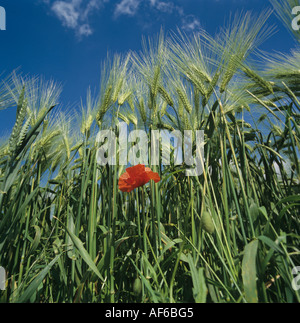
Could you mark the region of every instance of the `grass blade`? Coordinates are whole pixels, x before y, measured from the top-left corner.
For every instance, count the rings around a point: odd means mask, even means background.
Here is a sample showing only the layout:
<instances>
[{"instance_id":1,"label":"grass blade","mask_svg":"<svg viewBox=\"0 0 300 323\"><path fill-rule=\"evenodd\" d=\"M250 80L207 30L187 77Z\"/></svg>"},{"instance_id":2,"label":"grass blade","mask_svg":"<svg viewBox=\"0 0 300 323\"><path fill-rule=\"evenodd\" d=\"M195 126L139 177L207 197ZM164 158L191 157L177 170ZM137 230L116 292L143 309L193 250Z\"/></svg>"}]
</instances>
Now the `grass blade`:
<instances>
[{"instance_id":1,"label":"grass blade","mask_svg":"<svg viewBox=\"0 0 300 323\"><path fill-rule=\"evenodd\" d=\"M245 297L247 302L252 303L257 303L258 301L257 289L256 282L257 277L256 272L256 258L259 240L254 240L245 247L243 260L242 263L242 275L244 287Z\"/></svg>"}]
</instances>

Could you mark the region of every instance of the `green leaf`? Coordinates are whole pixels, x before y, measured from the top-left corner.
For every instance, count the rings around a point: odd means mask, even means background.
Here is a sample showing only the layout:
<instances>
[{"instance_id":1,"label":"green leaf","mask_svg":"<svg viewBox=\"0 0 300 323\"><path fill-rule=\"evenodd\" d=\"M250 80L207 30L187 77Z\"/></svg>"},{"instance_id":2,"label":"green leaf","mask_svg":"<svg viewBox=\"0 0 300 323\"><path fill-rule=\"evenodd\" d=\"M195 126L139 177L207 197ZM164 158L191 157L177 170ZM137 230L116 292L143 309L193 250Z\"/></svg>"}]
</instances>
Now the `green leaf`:
<instances>
[{"instance_id":1,"label":"green leaf","mask_svg":"<svg viewBox=\"0 0 300 323\"><path fill-rule=\"evenodd\" d=\"M194 299L196 303L206 303L207 291L207 287L205 281L204 272L204 268L196 268L194 261L191 255L189 253L188 255L188 260L191 271L192 280L193 284L193 293Z\"/></svg>"},{"instance_id":2,"label":"green leaf","mask_svg":"<svg viewBox=\"0 0 300 323\"><path fill-rule=\"evenodd\" d=\"M36 233L30 249L28 254L31 255L37 248L40 242L41 238L41 230L39 226L35 225L33 225L34 228Z\"/></svg>"},{"instance_id":3,"label":"green leaf","mask_svg":"<svg viewBox=\"0 0 300 323\"><path fill-rule=\"evenodd\" d=\"M258 299L256 281L257 276L256 275L256 258L259 240L255 240L245 246L244 255L242 263L242 276L246 301L250 303L257 303Z\"/></svg>"},{"instance_id":4,"label":"green leaf","mask_svg":"<svg viewBox=\"0 0 300 323\"><path fill-rule=\"evenodd\" d=\"M104 278L103 278L94 262L87 251L84 247L82 241L77 237L67 228L66 229L72 240L77 249L78 249L79 253L83 259L94 273L104 282Z\"/></svg>"},{"instance_id":5,"label":"green leaf","mask_svg":"<svg viewBox=\"0 0 300 323\"><path fill-rule=\"evenodd\" d=\"M259 236L258 239L260 240L271 248L275 251L279 252L280 254L284 254L283 250L272 240L269 238L265 236Z\"/></svg>"},{"instance_id":6,"label":"green leaf","mask_svg":"<svg viewBox=\"0 0 300 323\"><path fill-rule=\"evenodd\" d=\"M24 303L30 300L31 297L35 292L43 281L46 276L52 267L56 262L60 256L61 255L57 255L47 266L43 269L31 283L17 301L19 303Z\"/></svg>"},{"instance_id":7,"label":"green leaf","mask_svg":"<svg viewBox=\"0 0 300 323\"><path fill-rule=\"evenodd\" d=\"M69 234L66 241L66 243L69 248L67 252L68 257L73 260L76 260L76 254L74 249L74 245L70 236ZM68 216L68 230L73 233L75 232L75 227L73 217L71 213L69 213Z\"/></svg>"}]
</instances>

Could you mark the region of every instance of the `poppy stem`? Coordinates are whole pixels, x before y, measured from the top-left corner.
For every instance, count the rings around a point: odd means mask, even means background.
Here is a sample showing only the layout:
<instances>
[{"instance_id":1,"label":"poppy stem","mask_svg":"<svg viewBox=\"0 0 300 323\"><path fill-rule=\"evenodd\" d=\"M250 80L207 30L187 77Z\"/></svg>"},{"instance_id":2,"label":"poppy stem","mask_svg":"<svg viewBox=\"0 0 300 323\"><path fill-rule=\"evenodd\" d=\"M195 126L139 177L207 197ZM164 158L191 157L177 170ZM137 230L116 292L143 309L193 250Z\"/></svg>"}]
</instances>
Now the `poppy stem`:
<instances>
[{"instance_id":1,"label":"poppy stem","mask_svg":"<svg viewBox=\"0 0 300 323\"><path fill-rule=\"evenodd\" d=\"M147 218L145 212L145 203L144 190L141 186L139 189L141 193L141 204L142 208L143 226L143 237L144 253L146 257L148 253L147 242Z\"/></svg>"},{"instance_id":2,"label":"poppy stem","mask_svg":"<svg viewBox=\"0 0 300 323\"><path fill-rule=\"evenodd\" d=\"M157 247L155 229L155 214L156 216L155 207L155 189L153 184L151 181L151 188L150 186L151 194L151 219L152 223L151 228L151 236L152 240L153 248L155 251L156 256L158 256L158 252Z\"/></svg>"},{"instance_id":3,"label":"poppy stem","mask_svg":"<svg viewBox=\"0 0 300 323\"><path fill-rule=\"evenodd\" d=\"M136 200L137 220L138 231L139 243L139 249L143 250L142 249L142 243L141 226L140 210L139 195L139 189L137 189L138 190L135 190L136 196Z\"/></svg>"},{"instance_id":4,"label":"poppy stem","mask_svg":"<svg viewBox=\"0 0 300 323\"><path fill-rule=\"evenodd\" d=\"M161 221L161 198L160 193L158 187L158 185L154 185L155 187L156 206L157 221L158 231L158 249L161 250L161 227L160 229Z\"/></svg>"},{"instance_id":5,"label":"poppy stem","mask_svg":"<svg viewBox=\"0 0 300 323\"><path fill-rule=\"evenodd\" d=\"M138 187L136 190L137 211L138 213L138 223L139 245L139 249L144 251L144 255L147 259L148 252L147 243L147 221L145 211L145 205L144 192L142 187ZM148 271L147 264L144 262L142 257L141 256L141 261L140 268L141 272L144 272L146 277L148 276ZM141 212L142 214L142 220L141 217ZM144 271L143 269L144 266Z\"/></svg>"}]
</instances>

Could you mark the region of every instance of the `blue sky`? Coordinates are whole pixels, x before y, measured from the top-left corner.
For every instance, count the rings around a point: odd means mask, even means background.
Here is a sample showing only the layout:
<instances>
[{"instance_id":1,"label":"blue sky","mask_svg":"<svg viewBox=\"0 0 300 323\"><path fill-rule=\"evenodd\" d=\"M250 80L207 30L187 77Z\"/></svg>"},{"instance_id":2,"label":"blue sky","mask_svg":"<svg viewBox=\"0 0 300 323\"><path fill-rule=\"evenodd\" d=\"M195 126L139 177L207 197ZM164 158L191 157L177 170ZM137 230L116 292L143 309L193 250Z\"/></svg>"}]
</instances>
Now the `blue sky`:
<instances>
[{"instance_id":1,"label":"blue sky","mask_svg":"<svg viewBox=\"0 0 300 323\"><path fill-rule=\"evenodd\" d=\"M243 10L251 10L258 13L271 6L268 0L98 0L0 0L0 6L4 7L6 11L7 27L5 31L0 31L1 50L0 55L0 72L10 73L17 68L24 74L35 75L41 75L46 79L52 79L64 85L61 101L64 106L75 106L84 97L89 86L93 89L99 86L101 63L109 53L125 53L129 50L140 50L142 36L150 36L158 33L163 25L165 31L175 30L179 27L189 34L201 27L213 34L227 21L230 14ZM277 26L277 33L263 44L262 49L269 51L273 50L287 52L294 46L293 40L282 24L273 14L269 20L269 24ZM15 120L15 109L0 110L0 137L10 132Z\"/></svg>"}]
</instances>

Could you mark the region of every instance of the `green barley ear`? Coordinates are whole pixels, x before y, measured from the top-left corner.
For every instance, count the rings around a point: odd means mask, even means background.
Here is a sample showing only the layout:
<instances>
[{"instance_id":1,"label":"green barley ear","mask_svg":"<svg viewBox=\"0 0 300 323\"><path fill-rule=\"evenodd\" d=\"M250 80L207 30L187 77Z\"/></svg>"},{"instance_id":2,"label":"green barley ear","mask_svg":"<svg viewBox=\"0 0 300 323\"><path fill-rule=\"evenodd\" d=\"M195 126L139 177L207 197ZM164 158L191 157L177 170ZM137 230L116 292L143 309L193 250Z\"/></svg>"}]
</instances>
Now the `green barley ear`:
<instances>
[{"instance_id":1,"label":"green barley ear","mask_svg":"<svg viewBox=\"0 0 300 323\"><path fill-rule=\"evenodd\" d=\"M107 89L106 90L103 100L102 105L101 103L100 108L96 116L96 119L99 124L102 120L104 116L112 102L112 89L113 91L112 85L109 85Z\"/></svg>"},{"instance_id":2,"label":"green barley ear","mask_svg":"<svg viewBox=\"0 0 300 323\"><path fill-rule=\"evenodd\" d=\"M152 82L150 84L150 100L149 109L151 109L155 107L156 98L158 93L159 82L161 71L161 67L160 65L156 65L155 68Z\"/></svg>"},{"instance_id":3,"label":"green barley ear","mask_svg":"<svg viewBox=\"0 0 300 323\"><path fill-rule=\"evenodd\" d=\"M195 76L190 74L191 73L187 73L187 76L190 81L191 81L201 94L204 98L207 97L207 92L206 87L202 80L199 78Z\"/></svg>"},{"instance_id":4,"label":"green barley ear","mask_svg":"<svg viewBox=\"0 0 300 323\"><path fill-rule=\"evenodd\" d=\"M140 278L136 278L133 284L133 291L136 297L139 297L142 293L142 283Z\"/></svg>"},{"instance_id":5,"label":"green barley ear","mask_svg":"<svg viewBox=\"0 0 300 323\"><path fill-rule=\"evenodd\" d=\"M163 117L165 114L168 107L168 103L165 101L164 101L161 108L160 113L161 113L161 117Z\"/></svg>"},{"instance_id":6,"label":"green barley ear","mask_svg":"<svg viewBox=\"0 0 300 323\"><path fill-rule=\"evenodd\" d=\"M118 99L118 105L122 106L130 96L132 93L131 91L128 92L120 95Z\"/></svg>"},{"instance_id":7,"label":"green barley ear","mask_svg":"<svg viewBox=\"0 0 300 323\"><path fill-rule=\"evenodd\" d=\"M122 78L120 78L117 83L112 94L112 102L114 102L115 103L118 99L119 94L121 91L123 84L124 79Z\"/></svg>"},{"instance_id":8,"label":"green barley ear","mask_svg":"<svg viewBox=\"0 0 300 323\"><path fill-rule=\"evenodd\" d=\"M212 234L214 234L213 233L215 229L214 224L212 218L212 216L206 211L204 211L201 218L200 224L201 226L207 233Z\"/></svg>"},{"instance_id":9,"label":"green barley ear","mask_svg":"<svg viewBox=\"0 0 300 323\"><path fill-rule=\"evenodd\" d=\"M204 81L205 82L211 82L210 76L205 72L204 72L198 67L194 64L190 64L188 67L191 69L197 78Z\"/></svg>"},{"instance_id":10,"label":"green barley ear","mask_svg":"<svg viewBox=\"0 0 300 323\"><path fill-rule=\"evenodd\" d=\"M29 127L30 127L31 119L32 115L31 117L30 115L22 127L21 131L20 132L17 144L17 148L21 147L24 141L28 131Z\"/></svg>"},{"instance_id":11,"label":"green barley ear","mask_svg":"<svg viewBox=\"0 0 300 323\"><path fill-rule=\"evenodd\" d=\"M25 86L23 86L18 102L17 107L16 119L17 119L21 109L24 103L25 97Z\"/></svg>"},{"instance_id":12,"label":"green barley ear","mask_svg":"<svg viewBox=\"0 0 300 323\"><path fill-rule=\"evenodd\" d=\"M118 115L118 117L128 125L130 124L130 120L127 118L128 117L123 114L124 113L119 112Z\"/></svg>"},{"instance_id":13,"label":"green barley ear","mask_svg":"<svg viewBox=\"0 0 300 323\"><path fill-rule=\"evenodd\" d=\"M183 118L184 126L184 130L193 130L193 127L190 121L190 119L188 115L186 114L185 113Z\"/></svg>"},{"instance_id":14,"label":"green barley ear","mask_svg":"<svg viewBox=\"0 0 300 323\"><path fill-rule=\"evenodd\" d=\"M198 90L196 88L194 91L194 105L196 116L195 120L196 119L197 119L199 115L200 103L200 94Z\"/></svg>"},{"instance_id":15,"label":"green barley ear","mask_svg":"<svg viewBox=\"0 0 300 323\"><path fill-rule=\"evenodd\" d=\"M157 95L158 91L159 81L161 73L161 66L159 65L158 64L155 68L153 79L151 86L151 94L154 99Z\"/></svg>"},{"instance_id":16,"label":"green barley ear","mask_svg":"<svg viewBox=\"0 0 300 323\"><path fill-rule=\"evenodd\" d=\"M266 93L269 94L274 93L272 84L270 83L272 82L267 81L255 72L249 68L245 66L242 69L246 76L254 81L256 85L257 85L268 92Z\"/></svg>"},{"instance_id":17,"label":"green barley ear","mask_svg":"<svg viewBox=\"0 0 300 323\"><path fill-rule=\"evenodd\" d=\"M9 151L12 156L18 147L18 145L20 138L20 134L22 130L23 124L26 118L27 112L27 100L24 101L24 95L23 90L18 104L17 118L14 126L12 132L11 136L9 140Z\"/></svg>"},{"instance_id":18,"label":"green barley ear","mask_svg":"<svg viewBox=\"0 0 300 323\"><path fill-rule=\"evenodd\" d=\"M147 117L146 110L143 98L141 98L141 99L138 103L138 108L143 122L146 123Z\"/></svg>"},{"instance_id":19,"label":"green barley ear","mask_svg":"<svg viewBox=\"0 0 300 323\"><path fill-rule=\"evenodd\" d=\"M174 103L171 97L164 87L163 86L159 86L158 89L158 91L161 95L165 101L169 106L174 107Z\"/></svg>"},{"instance_id":20,"label":"green barley ear","mask_svg":"<svg viewBox=\"0 0 300 323\"><path fill-rule=\"evenodd\" d=\"M203 108L207 103L213 92L219 80L221 72L220 74L219 70L218 72L216 72L213 78L208 87L207 92L207 97L203 98L202 104Z\"/></svg>"},{"instance_id":21,"label":"green barley ear","mask_svg":"<svg viewBox=\"0 0 300 323\"><path fill-rule=\"evenodd\" d=\"M133 113L135 112L134 100L132 96L133 95L129 95L127 98L127 102L130 108Z\"/></svg>"},{"instance_id":22,"label":"green barley ear","mask_svg":"<svg viewBox=\"0 0 300 323\"><path fill-rule=\"evenodd\" d=\"M218 49L220 57L222 57L222 63L224 71L220 86L220 93L223 93L229 83L248 56L272 33L273 28L265 26L265 24L271 13L271 10L266 10L256 17L249 12L245 14L240 14L235 16L234 19L230 25L220 33L220 38L215 41L214 44Z\"/></svg>"},{"instance_id":23,"label":"green barley ear","mask_svg":"<svg viewBox=\"0 0 300 323\"><path fill-rule=\"evenodd\" d=\"M171 131L171 132L175 130L174 127L173 127L170 125L166 123L161 123L160 126L161 128L167 130Z\"/></svg>"},{"instance_id":24,"label":"green barley ear","mask_svg":"<svg viewBox=\"0 0 300 323\"><path fill-rule=\"evenodd\" d=\"M192 107L187 96L186 92L181 89L178 87L177 86L176 91L178 95L179 100L182 104L186 111L190 114L192 111Z\"/></svg>"},{"instance_id":25,"label":"green barley ear","mask_svg":"<svg viewBox=\"0 0 300 323\"><path fill-rule=\"evenodd\" d=\"M225 91L226 87L233 77L236 71L238 62L238 58L237 54L233 54L230 59L229 61L221 82L220 89L220 93L222 93Z\"/></svg>"},{"instance_id":26,"label":"green barley ear","mask_svg":"<svg viewBox=\"0 0 300 323\"><path fill-rule=\"evenodd\" d=\"M182 119L184 114L184 107L182 102L180 101L182 100L179 100L178 105L178 114L180 119Z\"/></svg>"},{"instance_id":27,"label":"green barley ear","mask_svg":"<svg viewBox=\"0 0 300 323\"><path fill-rule=\"evenodd\" d=\"M136 127L138 123L138 120L135 114L131 113L130 112L127 116L131 123L135 125Z\"/></svg>"}]
</instances>

